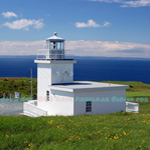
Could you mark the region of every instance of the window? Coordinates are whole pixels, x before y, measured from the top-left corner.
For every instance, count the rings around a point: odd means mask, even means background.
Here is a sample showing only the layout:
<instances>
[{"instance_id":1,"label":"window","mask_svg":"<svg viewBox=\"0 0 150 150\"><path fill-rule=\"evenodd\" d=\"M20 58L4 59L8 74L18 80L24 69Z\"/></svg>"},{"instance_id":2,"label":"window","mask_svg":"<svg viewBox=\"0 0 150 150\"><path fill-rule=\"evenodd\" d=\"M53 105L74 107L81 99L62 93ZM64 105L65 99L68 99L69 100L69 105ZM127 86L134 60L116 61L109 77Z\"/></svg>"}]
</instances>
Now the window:
<instances>
[{"instance_id":1,"label":"window","mask_svg":"<svg viewBox=\"0 0 150 150\"><path fill-rule=\"evenodd\" d=\"M59 41L57 44L57 49L61 49L61 43Z\"/></svg>"},{"instance_id":2,"label":"window","mask_svg":"<svg viewBox=\"0 0 150 150\"><path fill-rule=\"evenodd\" d=\"M56 49L56 42L53 42L53 49Z\"/></svg>"},{"instance_id":3,"label":"window","mask_svg":"<svg viewBox=\"0 0 150 150\"><path fill-rule=\"evenodd\" d=\"M48 102L49 100L49 91L46 91L47 99Z\"/></svg>"},{"instance_id":4,"label":"window","mask_svg":"<svg viewBox=\"0 0 150 150\"><path fill-rule=\"evenodd\" d=\"M91 101L87 101L86 104L86 112L91 112L92 110L92 102Z\"/></svg>"}]
</instances>

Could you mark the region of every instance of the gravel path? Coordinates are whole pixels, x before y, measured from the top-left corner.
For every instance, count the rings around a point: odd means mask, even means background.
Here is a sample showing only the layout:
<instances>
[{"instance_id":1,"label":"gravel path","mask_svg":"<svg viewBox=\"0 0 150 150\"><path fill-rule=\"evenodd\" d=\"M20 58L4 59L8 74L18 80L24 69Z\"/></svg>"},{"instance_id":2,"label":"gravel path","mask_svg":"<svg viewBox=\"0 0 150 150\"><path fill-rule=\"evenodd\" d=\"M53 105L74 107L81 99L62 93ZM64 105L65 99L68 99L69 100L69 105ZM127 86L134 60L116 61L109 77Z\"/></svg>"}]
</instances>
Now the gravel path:
<instances>
[{"instance_id":1,"label":"gravel path","mask_svg":"<svg viewBox=\"0 0 150 150\"><path fill-rule=\"evenodd\" d=\"M9 115L15 116L19 116L19 113L23 113L23 102L4 102L0 101L0 115L4 115L11 116Z\"/></svg>"}]
</instances>

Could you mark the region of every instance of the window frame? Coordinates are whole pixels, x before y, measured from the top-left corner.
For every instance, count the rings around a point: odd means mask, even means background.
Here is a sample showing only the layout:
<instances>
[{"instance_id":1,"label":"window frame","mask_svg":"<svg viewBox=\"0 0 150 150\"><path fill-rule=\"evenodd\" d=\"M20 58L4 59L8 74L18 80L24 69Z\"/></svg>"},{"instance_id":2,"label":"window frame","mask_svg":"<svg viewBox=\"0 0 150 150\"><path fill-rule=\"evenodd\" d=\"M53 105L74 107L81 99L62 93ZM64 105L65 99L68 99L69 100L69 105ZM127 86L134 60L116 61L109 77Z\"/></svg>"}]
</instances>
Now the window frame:
<instances>
[{"instance_id":1,"label":"window frame","mask_svg":"<svg viewBox=\"0 0 150 150\"><path fill-rule=\"evenodd\" d=\"M50 97L50 91L46 90L46 100L49 101L51 100L49 99Z\"/></svg>"},{"instance_id":2,"label":"window frame","mask_svg":"<svg viewBox=\"0 0 150 150\"><path fill-rule=\"evenodd\" d=\"M86 113L91 112L92 112L92 101L86 101L86 108L85 109Z\"/></svg>"}]
</instances>

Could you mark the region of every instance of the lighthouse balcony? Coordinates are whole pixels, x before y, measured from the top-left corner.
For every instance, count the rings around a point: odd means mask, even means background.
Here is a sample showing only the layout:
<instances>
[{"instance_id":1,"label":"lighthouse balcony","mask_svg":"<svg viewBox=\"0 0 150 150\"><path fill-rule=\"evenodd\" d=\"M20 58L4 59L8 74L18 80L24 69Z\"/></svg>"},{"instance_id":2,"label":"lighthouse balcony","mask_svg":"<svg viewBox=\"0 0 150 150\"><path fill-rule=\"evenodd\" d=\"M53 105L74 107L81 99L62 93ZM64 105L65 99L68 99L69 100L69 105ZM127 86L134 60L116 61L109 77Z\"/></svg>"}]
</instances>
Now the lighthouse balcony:
<instances>
[{"instance_id":1,"label":"lighthouse balcony","mask_svg":"<svg viewBox=\"0 0 150 150\"><path fill-rule=\"evenodd\" d=\"M43 53L37 54L36 58L39 59L64 59L64 50L56 49L54 50L47 50L46 54Z\"/></svg>"}]
</instances>

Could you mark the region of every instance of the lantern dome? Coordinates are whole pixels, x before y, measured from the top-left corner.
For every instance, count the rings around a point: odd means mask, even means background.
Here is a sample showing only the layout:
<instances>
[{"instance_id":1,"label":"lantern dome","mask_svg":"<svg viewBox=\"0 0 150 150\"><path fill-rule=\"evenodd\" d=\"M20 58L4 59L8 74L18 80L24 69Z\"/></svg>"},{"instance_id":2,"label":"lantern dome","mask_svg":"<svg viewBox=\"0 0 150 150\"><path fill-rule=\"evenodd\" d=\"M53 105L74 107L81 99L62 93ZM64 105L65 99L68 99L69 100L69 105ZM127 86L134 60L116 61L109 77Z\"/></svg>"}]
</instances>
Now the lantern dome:
<instances>
[{"instance_id":1,"label":"lantern dome","mask_svg":"<svg viewBox=\"0 0 150 150\"><path fill-rule=\"evenodd\" d=\"M46 39L46 41L55 41L62 42L66 40L62 38L57 36L57 32L54 32L54 36L52 36Z\"/></svg>"}]
</instances>

